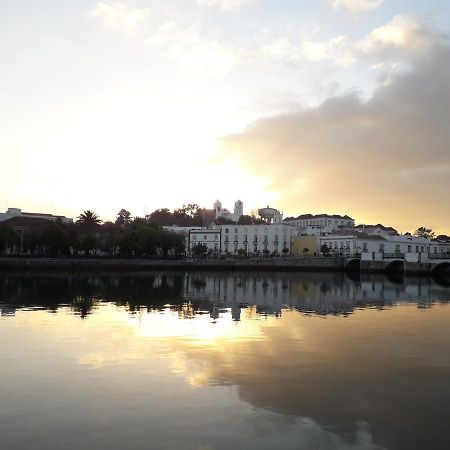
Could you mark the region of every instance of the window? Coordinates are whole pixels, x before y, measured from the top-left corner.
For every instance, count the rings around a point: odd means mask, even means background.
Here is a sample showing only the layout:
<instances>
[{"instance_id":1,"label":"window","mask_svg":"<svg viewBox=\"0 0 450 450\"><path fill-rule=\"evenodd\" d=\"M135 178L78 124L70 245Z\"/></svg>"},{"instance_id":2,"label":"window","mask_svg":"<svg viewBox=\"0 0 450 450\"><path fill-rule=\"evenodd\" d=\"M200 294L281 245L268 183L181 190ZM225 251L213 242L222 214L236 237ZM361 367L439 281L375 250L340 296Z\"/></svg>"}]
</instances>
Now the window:
<instances>
[{"instance_id":1,"label":"window","mask_svg":"<svg viewBox=\"0 0 450 450\"><path fill-rule=\"evenodd\" d=\"M419 246L416 246L416 253L419 253Z\"/></svg>"},{"instance_id":2,"label":"window","mask_svg":"<svg viewBox=\"0 0 450 450\"><path fill-rule=\"evenodd\" d=\"M368 251L367 242L364 242L363 245L363 252L367 252Z\"/></svg>"},{"instance_id":3,"label":"window","mask_svg":"<svg viewBox=\"0 0 450 450\"><path fill-rule=\"evenodd\" d=\"M196 241L197 240L197 236L195 235L192 236L193 241Z\"/></svg>"},{"instance_id":4,"label":"window","mask_svg":"<svg viewBox=\"0 0 450 450\"><path fill-rule=\"evenodd\" d=\"M228 233L229 231L229 229L227 228L225 228L225 233Z\"/></svg>"},{"instance_id":5,"label":"window","mask_svg":"<svg viewBox=\"0 0 450 450\"><path fill-rule=\"evenodd\" d=\"M218 240L218 236L217 233L214 237L215 240Z\"/></svg>"},{"instance_id":6,"label":"window","mask_svg":"<svg viewBox=\"0 0 450 450\"><path fill-rule=\"evenodd\" d=\"M411 252L412 250L412 246L410 245L408 245L408 252Z\"/></svg>"},{"instance_id":7,"label":"window","mask_svg":"<svg viewBox=\"0 0 450 450\"><path fill-rule=\"evenodd\" d=\"M395 247L395 253L400 253L400 244L396 244Z\"/></svg>"},{"instance_id":8,"label":"window","mask_svg":"<svg viewBox=\"0 0 450 450\"><path fill-rule=\"evenodd\" d=\"M207 235L204 235L204 239L205 241L209 238L208 237Z\"/></svg>"},{"instance_id":9,"label":"window","mask_svg":"<svg viewBox=\"0 0 450 450\"><path fill-rule=\"evenodd\" d=\"M235 228L234 231L237 235L238 232L238 228Z\"/></svg>"}]
</instances>

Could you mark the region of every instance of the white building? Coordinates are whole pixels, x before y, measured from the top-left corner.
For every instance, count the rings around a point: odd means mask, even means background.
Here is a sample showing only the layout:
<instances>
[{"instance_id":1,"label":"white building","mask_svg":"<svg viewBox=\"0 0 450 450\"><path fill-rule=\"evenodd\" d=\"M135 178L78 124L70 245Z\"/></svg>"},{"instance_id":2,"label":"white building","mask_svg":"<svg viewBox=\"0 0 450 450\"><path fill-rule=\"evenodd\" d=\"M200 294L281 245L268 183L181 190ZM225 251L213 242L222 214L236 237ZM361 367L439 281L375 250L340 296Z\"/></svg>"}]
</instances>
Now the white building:
<instances>
[{"instance_id":1,"label":"white building","mask_svg":"<svg viewBox=\"0 0 450 450\"><path fill-rule=\"evenodd\" d=\"M342 216L338 215L320 214L316 215L308 214L304 214L297 217L291 217L284 219L283 223L297 226L299 236L300 234L308 235L318 235L328 234L340 229L355 228L355 220L347 215Z\"/></svg>"},{"instance_id":2,"label":"white building","mask_svg":"<svg viewBox=\"0 0 450 450\"><path fill-rule=\"evenodd\" d=\"M407 235L383 236L376 234L370 235L366 233L354 230L343 230L326 236L319 236L320 246L326 245L332 254L353 255L359 253L378 253L403 255L409 253L445 254L450 252L450 244L441 242L434 240Z\"/></svg>"},{"instance_id":3,"label":"white building","mask_svg":"<svg viewBox=\"0 0 450 450\"><path fill-rule=\"evenodd\" d=\"M232 213L227 209L222 207L222 203L218 200L214 203L215 219L222 218L235 222L238 222L240 217L243 215L243 203L240 199L236 201L234 207L234 213Z\"/></svg>"},{"instance_id":4,"label":"white building","mask_svg":"<svg viewBox=\"0 0 450 450\"><path fill-rule=\"evenodd\" d=\"M256 256L275 253L279 255L286 254L291 254L294 237L297 235L296 228L290 225L280 223L276 224L244 225L231 224L233 225L217 225L210 229L194 230L190 230L186 245L188 254L192 254L193 247L199 244L205 245L210 254L228 254L235 255L239 253L243 253Z\"/></svg>"},{"instance_id":5,"label":"white building","mask_svg":"<svg viewBox=\"0 0 450 450\"><path fill-rule=\"evenodd\" d=\"M68 218L64 216L58 216L50 214L44 213L36 213L22 212L22 210L18 208L10 208L4 213L0 213L0 222L8 220L15 217L20 217L33 218L44 219L55 222L60 221L63 223L73 223L73 218Z\"/></svg>"},{"instance_id":6,"label":"white building","mask_svg":"<svg viewBox=\"0 0 450 450\"><path fill-rule=\"evenodd\" d=\"M221 254L221 232L220 228L215 227L210 229L190 229L187 236L186 241L186 250L188 255L194 254L193 247L200 245L205 245L208 253L217 255Z\"/></svg>"},{"instance_id":7,"label":"white building","mask_svg":"<svg viewBox=\"0 0 450 450\"><path fill-rule=\"evenodd\" d=\"M224 225L220 226L221 234L221 247L222 253L237 254L239 250L251 255L258 255L278 253L278 255L291 253L294 238L297 234L296 227L294 226L282 223L275 223L273 224L249 225Z\"/></svg>"}]
</instances>

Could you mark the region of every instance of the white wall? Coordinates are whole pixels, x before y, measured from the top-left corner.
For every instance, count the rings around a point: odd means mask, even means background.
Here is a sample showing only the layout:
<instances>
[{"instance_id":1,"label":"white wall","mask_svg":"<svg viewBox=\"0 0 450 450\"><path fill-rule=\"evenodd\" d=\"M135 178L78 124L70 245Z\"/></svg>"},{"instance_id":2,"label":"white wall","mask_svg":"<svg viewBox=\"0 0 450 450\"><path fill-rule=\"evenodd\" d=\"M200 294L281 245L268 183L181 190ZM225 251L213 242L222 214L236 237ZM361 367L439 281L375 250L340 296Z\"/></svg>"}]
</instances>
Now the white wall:
<instances>
[{"instance_id":1,"label":"white wall","mask_svg":"<svg viewBox=\"0 0 450 450\"><path fill-rule=\"evenodd\" d=\"M222 252L234 254L240 249L246 250L248 254L261 253L266 249L271 253L276 251L281 255L284 247L288 248L290 254L292 246L293 239L297 234L296 227L291 225L276 223L278 224L248 225L220 225L222 240Z\"/></svg>"}]
</instances>

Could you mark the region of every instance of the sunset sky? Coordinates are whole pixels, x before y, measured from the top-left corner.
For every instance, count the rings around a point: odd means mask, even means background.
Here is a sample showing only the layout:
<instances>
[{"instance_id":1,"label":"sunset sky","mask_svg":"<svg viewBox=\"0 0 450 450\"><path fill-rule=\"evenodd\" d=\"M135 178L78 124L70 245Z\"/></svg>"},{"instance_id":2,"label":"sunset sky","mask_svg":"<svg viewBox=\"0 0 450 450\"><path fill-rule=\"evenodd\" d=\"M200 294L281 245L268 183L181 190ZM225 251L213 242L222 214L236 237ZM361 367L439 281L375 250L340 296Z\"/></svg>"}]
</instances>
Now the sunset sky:
<instances>
[{"instance_id":1,"label":"sunset sky","mask_svg":"<svg viewBox=\"0 0 450 450\"><path fill-rule=\"evenodd\" d=\"M0 1L0 153L1 157L0 212L8 206L75 217L84 209L94 209L104 220L113 218L121 207L139 217L160 207L174 208L193 201L209 208L218 197L230 210L236 199L244 200L244 211L269 204L284 211L285 216L320 212L348 214L359 223L381 222L407 232L424 225L450 235L450 3L443 0L319 0L306 2L290 0L62 0Z\"/></svg>"}]
</instances>

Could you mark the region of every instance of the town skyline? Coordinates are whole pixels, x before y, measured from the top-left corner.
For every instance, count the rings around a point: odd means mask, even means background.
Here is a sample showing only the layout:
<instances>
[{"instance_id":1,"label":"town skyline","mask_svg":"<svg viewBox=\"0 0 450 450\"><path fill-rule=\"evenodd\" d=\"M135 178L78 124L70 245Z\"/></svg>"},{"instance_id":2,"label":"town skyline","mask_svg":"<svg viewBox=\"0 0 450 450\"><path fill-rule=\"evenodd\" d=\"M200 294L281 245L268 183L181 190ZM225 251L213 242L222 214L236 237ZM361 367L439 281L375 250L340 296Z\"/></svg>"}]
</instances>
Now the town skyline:
<instances>
[{"instance_id":1,"label":"town skyline","mask_svg":"<svg viewBox=\"0 0 450 450\"><path fill-rule=\"evenodd\" d=\"M196 207L203 211L214 211L215 204L206 206L193 202L187 202L172 208L164 206L149 210L144 215L136 214L126 208L118 208L115 214L104 215L98 214L94 208L84 208L75 215L65 214L60 211L51 210L45 211L33 211L22 208L8 207L4 212L0 211L0 216L9 210L19 209L22 215L24 213L41 214L48 214L71 219L75 222L87 211L91 211L97 215L101 222L106 223L115 223L118 218L124 212L129 213L130 220L150 218L149 217L160 210L166 209L173 213L177 211L181 211L185 208ZM322 211L318 212L306 211L290 214L280 211L282 215L282 220L291 219L295 219L303 215L322 216L334 216L344 218L350 218L354 220L354 224L359 226L362 225L381 225L394 228L400 235L407 233L413 234L422 227L433 231L436 236L441 235L450 236L450 226L443 229L435 228L426 223L421 223L404 230L397 227L392 223L388 221L365 221L345 212L336 212ZM253 208L247 208L241 199L236 200L244 204L243 212L243 216L259 217L258 213L258 209L267 207L276 208L276 205L263 205ZM231 207L234 203L223 203L223 208ZM201 226L207 226L209 222L204 222ZM172 223L166 225L176 225L176 221ZM230 219L230 224L234 221ZM219 202L218 198L215 202Z\"/></svg>"},{"instance_id":2,"label":"town skyline","mask_svg":"<svg viewBox=\"0 0 450 450\"><path fill-rule=\"evenodd\" d=\"M138 217L162 207L173 209L193 201L209 208L218 197L228 206L239 197L254 208L272 205L289 217L304 213L348 214L361 223L384 223L404 232L426 225L440 234L450 234L450 138L447 121L450 116L450 23L450 5L438 0L424 2L399 0L319 0L309 3L284 0L282 5L266 0L199 0L158 2L154 0L90 0L64 1L38 0L25 6L15 1L0 4L0 52L7 68L0 75L3 96L0 105L0 154L3 168L0 180L0 205L75 217L88 207L107 220L113 220L115 211L125 207Z\"/></svg>"}]
</instances>

